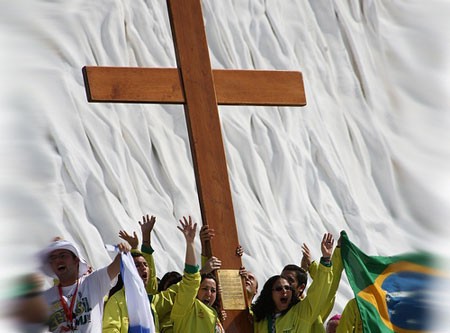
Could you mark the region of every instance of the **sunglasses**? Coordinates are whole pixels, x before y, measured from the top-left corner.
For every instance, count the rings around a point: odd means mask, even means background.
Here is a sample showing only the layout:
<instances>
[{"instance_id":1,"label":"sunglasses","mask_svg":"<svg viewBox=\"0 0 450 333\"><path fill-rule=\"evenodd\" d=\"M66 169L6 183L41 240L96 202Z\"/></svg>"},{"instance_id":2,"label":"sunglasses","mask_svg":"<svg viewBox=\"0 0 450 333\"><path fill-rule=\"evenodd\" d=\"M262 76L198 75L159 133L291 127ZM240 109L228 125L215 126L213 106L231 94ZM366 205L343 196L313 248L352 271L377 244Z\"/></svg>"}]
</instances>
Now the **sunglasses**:
<instances>
[{"instance_id":1,"label":"sunglasses","mask_svg":"<svg viewBox=\"0 0 450 333\"><path fill-rule=\"evenodd\" d=\"M272 289L272 290L277 292L286 291L292 291L292 290L291 286L285 285L283 286L278 286Z\"/></svg>"}]
</instances>

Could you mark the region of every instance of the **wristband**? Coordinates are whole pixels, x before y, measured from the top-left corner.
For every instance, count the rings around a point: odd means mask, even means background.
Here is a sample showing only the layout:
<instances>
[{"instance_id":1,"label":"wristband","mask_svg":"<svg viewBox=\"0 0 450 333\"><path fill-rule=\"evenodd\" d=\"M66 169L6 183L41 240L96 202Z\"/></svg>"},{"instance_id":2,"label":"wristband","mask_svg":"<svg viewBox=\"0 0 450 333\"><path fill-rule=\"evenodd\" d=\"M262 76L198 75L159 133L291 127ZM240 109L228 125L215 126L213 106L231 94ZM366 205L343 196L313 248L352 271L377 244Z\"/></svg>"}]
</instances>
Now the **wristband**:
<instances>
[{"instance_id":1,"label":"wristband","mask_svg":"<svg viewBox=\"0 0 450 333\"><path fill-rule=\"evenodd\" d=\"M321 257L320 262L323 265L327 267L330 267L332 264L330 258L331 257Z\"/></svg>"}]
</instances>

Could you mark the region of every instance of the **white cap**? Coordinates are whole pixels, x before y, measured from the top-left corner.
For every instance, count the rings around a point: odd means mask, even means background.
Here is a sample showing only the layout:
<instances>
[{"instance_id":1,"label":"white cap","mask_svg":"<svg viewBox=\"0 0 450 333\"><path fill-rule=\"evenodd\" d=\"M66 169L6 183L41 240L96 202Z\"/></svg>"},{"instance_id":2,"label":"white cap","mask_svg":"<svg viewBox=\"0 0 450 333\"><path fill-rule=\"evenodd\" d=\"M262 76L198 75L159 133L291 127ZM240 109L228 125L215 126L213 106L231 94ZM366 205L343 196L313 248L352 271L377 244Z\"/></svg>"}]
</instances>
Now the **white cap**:
<instances>
[{"instance_id":1,"label":"white cap","mask_svg":"<svg viewBox=\"0 0 450 333\"><path fill-rule=\"evenodd\" d=\"M88 265L84 258L80 256L80 253L76 245L66 240L57 240L49 244L49 246L40 252L39 251L39 256L41 264L41 270L47 275L54 278L57 278L56 274L53 271L49 262L49 257L50 253L56 250L67 250L73 253L77 257L79 258L79 272L78 277L83 276L88 270Z\"/></svg>"}]
</instances>

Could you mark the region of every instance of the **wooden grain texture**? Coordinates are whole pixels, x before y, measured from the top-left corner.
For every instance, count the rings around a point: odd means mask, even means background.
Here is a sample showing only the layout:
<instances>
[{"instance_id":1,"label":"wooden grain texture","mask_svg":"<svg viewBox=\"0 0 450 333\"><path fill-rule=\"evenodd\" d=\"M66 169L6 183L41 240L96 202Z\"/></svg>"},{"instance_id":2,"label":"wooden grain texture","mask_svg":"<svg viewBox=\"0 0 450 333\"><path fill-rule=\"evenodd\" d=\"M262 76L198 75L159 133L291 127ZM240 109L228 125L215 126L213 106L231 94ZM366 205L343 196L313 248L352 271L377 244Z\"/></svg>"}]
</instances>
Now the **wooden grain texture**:
<instances>
[{"instance_id":1,"label":"wooden grain texture","mask_svg":"<svg viewBox=\"0 0 450 333\"><path fill-rule=\"evenodd\" d=\"M178 66L180 70L185 99L185 113L198 190L203 223L214 229L217 237L209 242L210 248L207 252L222 260L222 268L237 269L242 265L240 257L236 256L235 251L239 244L227 169L227 165L221 133L221 128L213 79L200 0L169 0L167 1ZM226 332L243 333L253 331L244 310L227 310L227 320L223 323Z\"/></svg>"},{"instance_id":2,"label":"wooden grain texture","mask_svg":"<svg viewBox=\"0 0 450 333\"><path fill-rule=\"evenodd\" d=\"M185 99L179 70L174 68L139 68L117 67L101 67L85 66L83 70L89 102L138 103L178 104L185 103ZM272 106L306 106L306 100L301 72L291 71L232 70L212 70L217 103L221 105L249 105Z\"/></svg>"},{"instance_id":3,"label":"wooden grain texture","mask_svg":"<svg viewBox=\"0 0 450 333\"><path fill-rule=\"evenodd\" d=\"M215 238L208 242L206 252L221 259L223 269L238 269L242 266L241 259L235 254L239 243L230 188L218 109L218 104L235 105L302 106L306 104L302 74L299 72L285 71L217 70L211 68L200 0L167 0L178 68L137 68L115 67L83 67L83 71L88 101L93 102L183 104L184 107L203 223L215 230ZM227 333L253 333L248 310L227 310L227 319L223 324ZM242 280L242 287L245 292L245 284Z\"/></svg>"}]
</instances>

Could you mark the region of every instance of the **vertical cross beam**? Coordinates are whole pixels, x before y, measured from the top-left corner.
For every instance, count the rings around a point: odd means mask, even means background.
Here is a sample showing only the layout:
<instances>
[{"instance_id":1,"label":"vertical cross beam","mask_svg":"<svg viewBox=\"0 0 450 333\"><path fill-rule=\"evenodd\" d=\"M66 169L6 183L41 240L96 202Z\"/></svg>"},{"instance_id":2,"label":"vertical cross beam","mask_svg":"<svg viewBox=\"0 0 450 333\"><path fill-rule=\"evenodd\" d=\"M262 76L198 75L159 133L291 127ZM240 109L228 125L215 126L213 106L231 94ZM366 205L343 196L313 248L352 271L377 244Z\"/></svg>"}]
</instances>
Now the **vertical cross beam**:
<instances>
[{"instance_id":1,"label":"vertical cross beam","mask_svg":"<svg viewBox=\"0 0 450 333\"><path fill-rule=\"evenodd\" d=\"M176 53L177 63L180 70L183 89L185 93L185 113L193 160L203 222L215 230L221 243L210 241L211 253L222 260L222 268L239 269L241 262L240 258L234 255L234 249L239 245L227 169L226 158L222 138L220 121L206 37L200 0L168 0L168 7ZM229 332L252 332L244 311L227 310L228 319L224 323L225 329Z\"/></svg>"},{"instance_id":2,"label":"vertical cross beam","mask_svg":"<svg viewBox=\"0 0 450 333\"><path fill-rule=\"evenodd\" d=\"M167 0L178 68L174 69L107 67L83 67L83 73L89 102L162 103L183 103L186 119L203 223L215 229L216 238L210 242L208 252L222 260L222 268L218 274L223 278L220 282L224 282L227 269L237 271L241 265L241 259L235 255L235 249L239 244L230 188L218 109L217 104L302 106L306 104L301 72L237 70L212 70L209 55L201 8L201 0ZM223 323L227 333L249 333L253 331L246 311L236 310L234 306L227 309L227 320ZM245 291L245 284L238 279L237 284L241 284L241 291ZM230 290L237 286L232 281Z\"/></svg>"}]
</instances>

